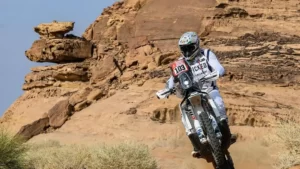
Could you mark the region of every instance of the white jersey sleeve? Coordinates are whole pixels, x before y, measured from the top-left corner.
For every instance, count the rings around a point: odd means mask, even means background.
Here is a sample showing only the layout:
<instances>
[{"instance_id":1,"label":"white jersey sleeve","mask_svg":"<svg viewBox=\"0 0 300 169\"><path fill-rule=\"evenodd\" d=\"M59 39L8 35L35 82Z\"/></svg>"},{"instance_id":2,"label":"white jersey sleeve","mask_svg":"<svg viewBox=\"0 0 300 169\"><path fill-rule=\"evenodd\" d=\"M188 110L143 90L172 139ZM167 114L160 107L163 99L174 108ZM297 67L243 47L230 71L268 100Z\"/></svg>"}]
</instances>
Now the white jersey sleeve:
<instances>
[{"instance_id":1,"label":"white jersey sleeve","mask_svg":"<svg viewBox=\"0 0 300 169\"><path fill-rule=\"evenodd\" d=\"M206 49L205 54L209 56L207 56L209 65L213 68L213 69L218 71L220 76L223 76L225 74L225 70L223 66L221 65L216 56L212 51L208 50L207 51Z\"/></svg>"}]
</instances>

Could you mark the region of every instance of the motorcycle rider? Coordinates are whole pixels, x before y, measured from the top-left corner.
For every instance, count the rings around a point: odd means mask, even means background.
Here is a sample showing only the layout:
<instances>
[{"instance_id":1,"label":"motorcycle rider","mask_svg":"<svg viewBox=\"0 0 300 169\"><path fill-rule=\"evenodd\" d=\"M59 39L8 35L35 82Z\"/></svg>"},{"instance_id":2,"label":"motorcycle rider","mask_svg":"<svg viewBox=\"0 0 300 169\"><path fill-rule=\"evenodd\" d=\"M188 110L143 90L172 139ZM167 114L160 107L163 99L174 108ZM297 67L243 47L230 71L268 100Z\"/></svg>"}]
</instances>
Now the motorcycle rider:
<instances>
[{"instance_id":1,"label":"motorcycle rider","mask_svg":"<svg viewBox=\"0 0 300 169\"><path fill-rule=\"evenodd\" d=\"M213 52L208 49L204 49L200 48L200 40L196 32L185 32L181 37L178 44L180 49L183 56L179 58L179 60L184 59L191 69L194 77L194 79L200 79L212 72L214 70L218 72L219 76L224 76L225 70L218 60L216 56ZM209 94L216 104L221 116L218 121L222 135L223 133L224 142L224 146L228 149L230 145L231 135L228 123L228 120L223 100L220 94L215 80L212 82L205 82L202 88L203 89L211 87L213 89ZM189 128L185 121L184 117L182 115L182 121L184 126L186 130L186 133L190 140L194 148L192 152L192 156L197 158L201 157L199 144L199 140L202 143L208 142L207 141L203 134L197 132ZM175 78L171 75L169 79L166 84L166 88L157 92L156 94L159 99L167 98L171 93L163 94L171 89L176 89L176 94L179 98L183 98L180 87L178 83L174 82ZM191 107L187 105L184 105L180 112L190 111Z\"/></svg>"}]
</instances>

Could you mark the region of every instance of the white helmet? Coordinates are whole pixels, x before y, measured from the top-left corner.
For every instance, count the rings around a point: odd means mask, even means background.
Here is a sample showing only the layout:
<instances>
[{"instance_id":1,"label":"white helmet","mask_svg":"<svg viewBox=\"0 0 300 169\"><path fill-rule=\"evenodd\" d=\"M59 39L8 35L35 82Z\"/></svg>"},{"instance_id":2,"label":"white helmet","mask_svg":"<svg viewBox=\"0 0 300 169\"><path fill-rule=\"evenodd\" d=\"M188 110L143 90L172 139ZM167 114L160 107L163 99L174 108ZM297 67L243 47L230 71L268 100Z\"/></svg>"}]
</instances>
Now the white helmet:
<instances>
[{"instance_id":1,"label":"white helmet","mask_svg":"<svg viewBox=\"0 0 300 169\"><path fill-rule=\"evenodd\" d=\"M199 53L200 49L200 41L196 32L185 32L181 37L178 44L182 54L188 60L193 60L198 53Z\"/></svg>"}]
</instances>

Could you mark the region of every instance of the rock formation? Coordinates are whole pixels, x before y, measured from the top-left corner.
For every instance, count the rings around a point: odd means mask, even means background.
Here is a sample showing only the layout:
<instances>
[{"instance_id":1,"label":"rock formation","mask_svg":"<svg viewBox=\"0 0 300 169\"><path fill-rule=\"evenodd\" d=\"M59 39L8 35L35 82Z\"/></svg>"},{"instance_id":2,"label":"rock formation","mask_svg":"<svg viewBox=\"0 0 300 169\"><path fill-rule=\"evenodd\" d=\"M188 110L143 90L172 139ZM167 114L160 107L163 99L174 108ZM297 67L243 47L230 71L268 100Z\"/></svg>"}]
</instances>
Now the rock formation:
<instances>
[{"instance_id":1,"label":"rock formation","mask_svg":"<svg viewBox=\"0 0 300 169\"><path fill-rule=\"evenodd\" d=\"M35 27L34 26L34 31L39 34L41 39L50 39L63 38L65 34L73 30L75 22L60 22L54 21L51 23L44 23L39 25Z\"/></svg>"},{"instance_id":2,"label":"rock formation","mask_svg":"<svg viewBox=\"0 0 300 169\"><path fill-rule=\"evenodd\" d=\"M25 54L29 60L37 62L44 62L63 63L81 61L85 59L93 57L92 56L92 45L90 42L78 39L42 39L40 40L36 40L33 44L31 48L25 52Z\"/></svg>"},{"instance_id":3,"label":"rock formation","mask_svg":"<svg viewBox=\"0 0 300 169\"><path fill-rule=\"evenodd\" d=\"M28 139L45 132L45 137L50 136L60 140L59 132L70 134L80 134L95 140L90 131L94 131L101 139L119 139L140 137L146 140L158 136L157 131L161 130L160 126L165 123L166 131L170 133L176 128L170 124L180 121L180 116L177 105L180 101L175 98L165 101L158 101L155 96L155 91L164 87L164 83L170 75L168 65L180 56L177 45L178 38L184 31L196 31L201 37L201 45L215 52L226 70L225 76L219 80L220 89L225 102L231 125L236 126L268 127L273 126L280 120L293 119L297 121L299 105L298 97L300 80L299 61L300 52L299 9L300 3L296 0L279 0L275 2L267 0L241 1L225 1L191 0L187 2L180 0L125 0L103 10L102 14L88 27L81 37L65 34L74 28L74 22L57 22L42 24L36 27L35 31L40 34L41 38L35 41L32 46L25 54L29 60L37 62L51 62L57 64L50 66L31 68L32 72L27 75L23 87L24 93L6 112L1 120L1 124L11 126L13 131ZM134 121L134 119L144 119L143 123ZM149 131L149 125L156 130ZM290 112L295 112L291 118ZM243 128L237 128L238 133ZM128 133L124 134L124 127ZM119 135L114 133L120 131Z\"/></svg>"}]
</instances>

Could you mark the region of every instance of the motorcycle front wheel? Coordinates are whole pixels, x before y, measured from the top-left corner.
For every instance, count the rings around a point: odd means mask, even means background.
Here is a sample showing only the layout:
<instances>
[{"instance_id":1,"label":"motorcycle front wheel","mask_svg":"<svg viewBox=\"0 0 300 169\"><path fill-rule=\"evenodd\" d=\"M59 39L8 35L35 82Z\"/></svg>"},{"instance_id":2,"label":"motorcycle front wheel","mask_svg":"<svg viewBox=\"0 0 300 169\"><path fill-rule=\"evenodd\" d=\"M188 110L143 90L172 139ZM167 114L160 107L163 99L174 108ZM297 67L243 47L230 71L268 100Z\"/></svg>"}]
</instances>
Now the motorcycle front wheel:
<instances>
[{"instance_id":1,"label":"motorcycle front wheel","mask_svg":"<svg viewBox=\"0 0 300 169\"><path fill-rule=\"evenodd\" d=\"M208 141L210 146L211 151L214 161L215 162L213 162L216 169L225 169L224 166L226 163L225 155L222 149L221 144L219 141L219 140L216 135L212 125L212 121L211 120L206 112L204 112L200 114L200 116L201 120L205 128L206 133L208 137ZM227 167L225 168L227 169Z\"/></svg>"}]
</instances>

